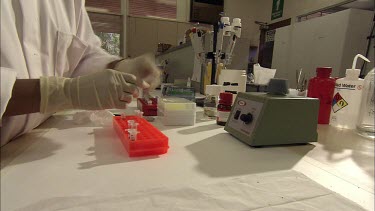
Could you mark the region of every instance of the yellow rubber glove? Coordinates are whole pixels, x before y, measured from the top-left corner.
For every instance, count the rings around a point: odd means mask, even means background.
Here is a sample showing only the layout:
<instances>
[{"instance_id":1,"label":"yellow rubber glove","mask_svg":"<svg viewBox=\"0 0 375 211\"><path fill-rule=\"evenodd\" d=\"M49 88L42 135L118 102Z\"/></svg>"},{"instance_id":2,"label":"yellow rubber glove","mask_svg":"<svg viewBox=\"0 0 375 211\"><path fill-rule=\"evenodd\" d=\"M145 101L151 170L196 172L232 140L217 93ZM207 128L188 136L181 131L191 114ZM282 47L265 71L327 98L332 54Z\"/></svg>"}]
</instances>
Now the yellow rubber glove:
<instances>
[{"instance_id":1,"label":"yellow rubber glove","mask_svg":"<svg viewBox=\"0 0 375 211\"><path fill-rule=\"evenodd\" d=\"M160 85L161 77L161 71L156 65L152 56L148 55L144 55L133 59L126 59L121 61L116 65L114 69L118 70L118 71L135 75L138 78L142 79L148 83L150 85L149 90L153 90L154 89Z\"/></svg>"},{"instance_id":2,"label":"yellow rubber glove","mask_svg":"<svg viewBox=\"0 0 375 211\"><path fill-rule=\"evenodd\" d=\"M116 108L121 109L126 108L126 105L131 102L133 97L138 97L138 90L137 86L143 89L149 88L149 84L148 84L142 80L138 79L134 75L110 69L108 69L75 78L53 77L40 77L41 100L40 111L42 113L50 113L66 109L75 109L96 110Z\"/></svg>"}]
</instances>

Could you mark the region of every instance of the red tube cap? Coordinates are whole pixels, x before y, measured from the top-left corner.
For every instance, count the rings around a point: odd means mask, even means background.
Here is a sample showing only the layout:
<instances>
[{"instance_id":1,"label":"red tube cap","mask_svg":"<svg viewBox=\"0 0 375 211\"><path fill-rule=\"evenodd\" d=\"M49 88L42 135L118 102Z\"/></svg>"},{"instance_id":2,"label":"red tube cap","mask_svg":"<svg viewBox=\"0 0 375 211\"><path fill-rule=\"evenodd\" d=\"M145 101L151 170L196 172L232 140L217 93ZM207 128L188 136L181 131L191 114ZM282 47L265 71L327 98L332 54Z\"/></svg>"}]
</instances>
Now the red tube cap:
<instances>
[{"instance_id":1,"label":"red tube cap","mask_svg":"<svg viewBox=\"0 0 375 211\"><path fill-rule=\"evenodd\" d=\"M219 103L224 104L231 105L233 100L233 94L228 92L223 92L221 93L220 94L220 98Z\"/></svg>"}]
</instances>

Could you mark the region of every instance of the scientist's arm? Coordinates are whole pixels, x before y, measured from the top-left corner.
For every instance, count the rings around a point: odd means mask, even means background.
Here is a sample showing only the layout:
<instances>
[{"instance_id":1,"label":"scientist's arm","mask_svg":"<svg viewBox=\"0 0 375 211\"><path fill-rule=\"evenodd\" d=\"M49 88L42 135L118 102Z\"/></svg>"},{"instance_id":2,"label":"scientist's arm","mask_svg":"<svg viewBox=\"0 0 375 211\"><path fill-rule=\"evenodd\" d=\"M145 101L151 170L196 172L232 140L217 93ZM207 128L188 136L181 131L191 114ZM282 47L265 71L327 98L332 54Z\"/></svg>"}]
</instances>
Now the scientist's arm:
<instances>
[{"instance_id":1,"label":"scientist's arm","mask_svg":"<svg viewBox=\"0 0 375 211\"><path fill-rule=\"evenodd\" d=\"M154 57L145 55L134 59L123 59L119 57L110 55L101 48L101 43L100 39L96 36L93 30L86 10L85 9L84 5L82 5L79 16L78 24L77 22L78 27L76 36L85 42L87 46L84 56L75 70L73 76L83 75L92 72L107 68L110 69L114 69L124 73L134 74L138 78L143 79L150 85L150 89L153 89L159 85L160 81L161 72L155 64Z\"/></svg>"},{"instance_id":2,"label":"scientist's arm","mask_svg":"<svg viewBox=\"0 0 375 211\"><path fill-rule=\"evenodd\" d=\"M126 108L127 104L131 102L133 97L138 97L138 87L145 89L149 88L149 84L140 79L138 79L133 75L109 69L105 69L87 75L74 78L54 77L42 77L39 79L16 79L13 85L10 99L5 103L2 102L2 109L6 110L2 116L11 116L38 112L47 114L67 109L74 109L97 110L115 108L122 109Z\"/></svg>"},{"instance_id":3,"label":"scientist's arm","mask_svg":"<svg viewBox=\"0 0 375 211\"><path fill-rule=\"evenodd\" d=\"M11 116L31 113L35 113L40 111L40 98L41 100L40 91L40 86L39 79L17 79L14 84L12 91L12 95L7 105L5 112L3 116Z\"/></svg>"}]
</instances>

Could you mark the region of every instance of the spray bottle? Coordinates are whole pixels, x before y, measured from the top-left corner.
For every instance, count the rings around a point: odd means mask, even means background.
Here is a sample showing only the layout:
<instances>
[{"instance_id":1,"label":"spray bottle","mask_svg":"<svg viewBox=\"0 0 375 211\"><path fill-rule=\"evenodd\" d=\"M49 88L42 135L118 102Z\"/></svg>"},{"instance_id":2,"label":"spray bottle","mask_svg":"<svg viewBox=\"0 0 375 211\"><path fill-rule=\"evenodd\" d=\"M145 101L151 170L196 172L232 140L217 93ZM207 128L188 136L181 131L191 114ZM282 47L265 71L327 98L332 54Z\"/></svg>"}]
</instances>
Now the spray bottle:
<instances>
[{"instance_id":1,"label":"spray bottle","mask_svg":"<svg viewBox=\"0 0 375 211\"><path fill-rule=\"evenodd\" d=\"M356 69L357 58L361 58L367 62L371 62L368 59L360 54L357 54L354 58L352 68L346 70L346 77L336 80L334 95L332 102L332 110L330 120L330 125L341 128L351 129L355 129L358 117L364 80L359 78L360 73L360 69Z\"/></svg>"}]
</instances>

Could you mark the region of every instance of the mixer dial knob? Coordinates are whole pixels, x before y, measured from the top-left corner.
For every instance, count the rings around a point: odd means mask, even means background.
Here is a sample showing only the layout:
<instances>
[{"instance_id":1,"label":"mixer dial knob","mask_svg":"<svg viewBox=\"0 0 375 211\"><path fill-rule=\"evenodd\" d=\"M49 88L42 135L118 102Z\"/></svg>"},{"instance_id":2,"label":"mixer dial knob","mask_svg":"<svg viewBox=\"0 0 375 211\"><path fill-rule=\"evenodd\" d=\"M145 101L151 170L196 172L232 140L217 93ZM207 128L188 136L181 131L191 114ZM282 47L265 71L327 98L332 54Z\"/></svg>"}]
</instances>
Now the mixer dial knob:
<instances>
[{"instance_id":1,"label":"mixer dial knob","mask_svg":"<svg viewBox=\"0 0 375 211\"><path fill-rule=\"evenodd\" d=\"M240 117L240 120L244 122L246 124L250 124L253 120L253 115L250 113L246 114L242 114Z\"/></svg>"}]
</instances>

